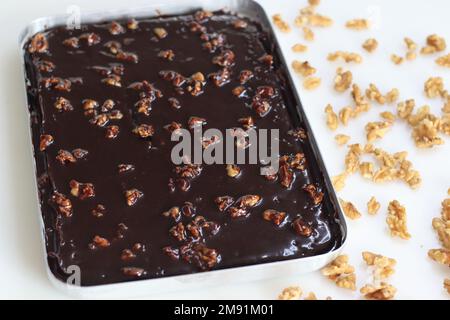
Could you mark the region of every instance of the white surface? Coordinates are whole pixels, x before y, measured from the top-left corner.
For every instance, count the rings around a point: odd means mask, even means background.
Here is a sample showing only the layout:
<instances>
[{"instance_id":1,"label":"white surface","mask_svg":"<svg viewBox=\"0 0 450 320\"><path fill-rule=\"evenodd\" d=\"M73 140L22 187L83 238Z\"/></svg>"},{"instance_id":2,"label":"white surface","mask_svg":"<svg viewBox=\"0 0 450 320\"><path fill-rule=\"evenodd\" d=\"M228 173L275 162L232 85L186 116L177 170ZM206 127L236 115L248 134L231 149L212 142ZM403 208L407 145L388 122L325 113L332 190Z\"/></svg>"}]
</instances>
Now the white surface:
<instances>
[{"instance_id":1,"label":"white surface","mask_svg":"<svg viewBox=\"0 0 450 320\"><path fill-rule=\"evenodd\" d=\"M445 36L450 46L450 26L448 20L450 2L443 0L426 1L416 0L391 1L387 0L323 0L318 11L334 18L334 27L316 31L316 40L309 45L309 52L295 55L289 50L293 43L303 42L300 30L295 28L290 34L278 34L289 62L294 58L307 59L317 68L323 84L317 91L303 92L299 78L298 85L302 100L331 175L342 172L345 148L337 147L333 139L334 135L325 127L323 109L330 102L336 109L351 103L349 94L336 94L332 88L332 80L338 64L326 61L327 53L337 50L362 51L360 44L370 36L377 38L381 44L373 55L362 53L365 61L360 65L349 65L356 81L363 89L372 81L384 92L395 86L400 89L402 99L415 98L418 105L429 104L434 112L439 114L443 100L428 100L423 93L423 83L430 76L442 76L450 90L450 70L438 67L433 62L434 57L420 57L416 60L396 67L388 60L391 53L404 54L403 36L409 36L421 45L428 34L435 33ZM446 299L450 297L442 288L443 279L450 276L450 270L427 259L427 249L439 247L437 238L431 227L431 219L440 214L440 204L450 186L450 171L448 165L450 157L450 139L446 138L446 144L429 150L418 150L411 141L409 127L397 122L394 127L377 145L391 152L407 150L414 165L422 174L423 182L421 187L414 191L402 183L372 184L355 175L348 180L347 186L339 195L343 198L354 202L363 213L363 217L357 221L349 221L349 240L345 252L349 254L351 262L356 267L358 288L369 280L369 273L361 258L361 251L369 250L396 258L398 262L395 275L389 280L398 288L397 299ZM42 257L35 192L28 137L28 123L22 86L23 80L17 48L17 37L22 28L34 18L65 12L68 6L75 3L83 10L97 10L107 7L123 7L125 2L116 0L79 1L71 0L10 1L0 1L0 18L3 26L0 30L0 60L1 65L0 86L0 198L0 241L2 254L0 258L0 298L27 298L64 299L69 297L52 287L46 276ZM297 277L282 277L266 281L222 286L195 291L166 293L144 298L170 299L271 299L276 297L281 289L290 285L300 285L304 291L313 291L321 298L348 299L361 298L358 292L353 293L337 287L331 282L317 272ZM407 241L390 238L385 223L387 202L397 198L407 209L412 240ZM385 110L393 110L393 106L382 107L375 105L370 112L353 121L348 127L337 131L352 135L352 142L365 142L364 125L379 118L378 113ZM260 0L269 14L281 13L286 20L292 22L300 7L304 6L307 1L280 1ZM360 32L347 30L342 26L348 19L369 16L379 17L376 29ZM373 194L383 204L378 216L370 217L365 212L366 202ZM153 1L135 0L125 4L145 5ZM115 297L127 298L115 293Z\"/></svg>"}]
</instances>

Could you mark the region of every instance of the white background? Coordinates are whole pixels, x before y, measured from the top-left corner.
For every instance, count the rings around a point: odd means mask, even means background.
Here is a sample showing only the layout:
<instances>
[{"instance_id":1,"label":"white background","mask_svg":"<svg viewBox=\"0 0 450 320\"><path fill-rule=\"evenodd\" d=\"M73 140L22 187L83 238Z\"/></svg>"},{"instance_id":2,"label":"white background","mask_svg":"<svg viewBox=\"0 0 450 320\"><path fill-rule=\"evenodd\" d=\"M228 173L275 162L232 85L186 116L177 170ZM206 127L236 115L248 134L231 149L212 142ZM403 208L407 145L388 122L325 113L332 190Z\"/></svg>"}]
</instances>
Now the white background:
<instances>
[{"instance_id":1,"label":"white background","mask_svg":"<svg viewBox=\"0 0 450 320\"><path fill-rule=\"evenodd\" d=\"M379 39L379 49L371 55L363 52L364 62L360 65L350 65L355 81L364 88L373 81L383 93L395 86L400 89L402 99L415 98L418 105L428 104L438 115L443 104L441 99L430 100L423 95L423 83L430 76L442 76L450 91L450 70L434 65L434 57L419 56L416 60L396 67L389 61L390 53L405 54L403 36L409 36L422 46L428 34L437 33L445 37L450 46L449 1L396 0L323 0L318 11L335 19L333 27L319 30L307 53L294 55L289 49L295 42L303 42L300 30L295 28L289 35L278 33L287 59L307 59L317 68L323 84L317 91L305 92L298 77L297 87L331 175L342 172L345 147L338 147L333 140L334 135L325 126L323 110L327 103L332 103L336 110L351 103L349 93L339 94L332 89L332 80L338 64L326 61L326 54L337 49L362 52L361 43L370 36ZM75 3L83 10L100 10L104 8L119 8L131 4L140 6L159 1L77 0L40 1L10 0L0 2L0 66L0 248L0 298L69 298L62 293L54 289L46 277L42 255L38 215L28 134L28 123L17 39L19 33L26 24L35 18L65 12L68 6ZM391 152L407 150L414 165L422 174L423 182L421 187L414 191L401 182L376 185L355 175L348 180L347 186L339 195L344 199L353 201L364 215L360 220L348 222L349 237L345 252L349 254L351 262L356 267L358 289L368 281L369 273L361 258L361 251L369 250L396 258L398 262L396 274L389 280L398 288L397 299L450 299L442 287L443 279L450 276L448 267L441 266L427 258L428 249L438 247L437 237L431 227L431 219L440 214L440 204L450 186L450 139L446 138L446 144L429 150L418 150L411 141L409 128L403 123L397 122L392 130L377 145ZM350 299L361 298L359 293L338 288L331 282L316 272L296 277L284 277L258 282L223 286L188 292L165 293L144 298L211 299L274 299L284 286L300 285L304 291L314 291L319 298ZM395 198L407 207L408 224L412 238L408 241L390 238L385 222L387 202ZM393 106L382 107L375 105L370 112L361 116L347 127L337 131L352 135L352 142L365 142L364 125L369 121L377 121L379 111L394 110ZM305 6L306 0L277 1L261 0L269 15L280 12L291 24L300 7ZM346 20L359 17L375 17L378 25L369 31L352 31L343 27ZM365 204L372 194L383 204L377 216L367 216Z\"/></svg>"}]
</instances>

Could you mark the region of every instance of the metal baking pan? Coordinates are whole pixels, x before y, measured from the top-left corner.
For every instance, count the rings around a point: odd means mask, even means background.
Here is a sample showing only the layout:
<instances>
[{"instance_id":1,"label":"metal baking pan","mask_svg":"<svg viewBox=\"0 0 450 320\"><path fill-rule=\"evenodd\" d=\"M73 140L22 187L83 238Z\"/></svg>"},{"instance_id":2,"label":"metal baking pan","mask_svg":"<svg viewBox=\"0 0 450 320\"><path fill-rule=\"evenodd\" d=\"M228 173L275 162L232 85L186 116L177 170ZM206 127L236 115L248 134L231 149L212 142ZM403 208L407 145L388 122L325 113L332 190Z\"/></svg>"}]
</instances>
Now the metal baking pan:
<instances>
[{"instance_id":1,"label":"metal baking pan","mask_svg":"<svg viewBox=\"0 0 450 320\"><path fill-rule=\"evenodd\" d=\"M327 253L314 256L233 268L190 274L94 286L82 287L64 283L53 275L46 260L47 271L49 279L55 286L72 295L82 297L91 297L108 296L117 289L121 289L121 295L136 295L156 293L165 291L188 290L208 286L266 279L276 277L280 275L295 275L320 269L338 255L344 246L347 235L345 219L334 191L312 131L293 83L291 76L268 17L261 5L252 0L178 0L165 4L156 4L151 6L83 13L81 17L81 23L92 23L131 18L149 18L162 15L175 15L202 9L213 11L220 10L228 10L232 12L258 22L269 35L273 45L275 53L282 64L284 75L293 93L297 106L297 115L303 121L308 137L309 143L321 172L332 205L340 224L342 237L342 245ZM19 41L20 55L24 59L24 46L33 34L58 26L65 25L70 17L69 15L56 16L40 18L29 24L21 34ZM45 229L44 220L40 218L41 224L44 258L47 256L46 247ZM36 162L32 162L36 172ZM23 62L25 78L25 61ZM32 137L30 129L30 142Z\"/></svg>"}]
</instances>

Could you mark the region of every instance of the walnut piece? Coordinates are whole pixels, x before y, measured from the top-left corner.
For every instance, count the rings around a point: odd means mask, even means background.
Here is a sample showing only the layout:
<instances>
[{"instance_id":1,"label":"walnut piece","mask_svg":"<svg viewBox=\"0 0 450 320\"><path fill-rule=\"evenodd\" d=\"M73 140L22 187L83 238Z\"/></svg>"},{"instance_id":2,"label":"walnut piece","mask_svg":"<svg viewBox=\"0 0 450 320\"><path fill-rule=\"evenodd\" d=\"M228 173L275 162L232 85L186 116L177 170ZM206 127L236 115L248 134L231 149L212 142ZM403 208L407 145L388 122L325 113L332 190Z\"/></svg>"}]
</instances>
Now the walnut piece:
<instances>
[{"instance_id":1,"label":"walnut piece","mask_svg":"<svg viewBox=\"0 0 450 320\"><path fill-rule=\"evenodd\" d=\"M303 83L303 87L308 90L313 90L320 86L321 82L321 78L317 77L309 77L305 79Z\"/></svg>"},{"instance_id":2,"label":"walnut piece","mask_svg":"<svg viewBox=\"0 0 450 320\"><path fill-rule=\"evenodd\" d=\"M352 72L348 70L344 72L342 68L338 68L334 80L334 89L339 92L343 92L350 88L351 84L352 84L353 78Z\"/></svg>"},{"instance_id":3,"label":"walnut piece","mask_svg":"<svg viewBox=\"0 0 450 320\"><path fill-rule=\"evenodd\" d=\"M366 40L365 41L362 45L363 48L370 53L374 52L377 49L378 45L378 41L374 38L370 38Z\"/></svg>"},{"instance_id":4,"label":"walnut piece","mask_svg":"<svg viewBox=\"0 0 450 320\"><path fill-rule=\"evenodd\" d=\"M306 52L308 48L307 46L299 43L292 45L292 51L296 53L299 53Z\"/></svg>"},{"instance_id":5,"label":"walnut piece","mask_svg":"<svg viewBox=\"0 0 450 320\"><path fill-rule=\"evenodd\" d=\"M396 259L386 257L379 254L376 254L365 250L362 254L363 259L368 266L374 266L373 274L375 279L377 280L381 279L385 279L391 276L395 271Z\"/></svg>"},{"instance_id":6,"label":"walnut piece","mask_svg":"<svg viewBox=\"0 0 450 320\"><path fill-rule=\"evenodd\" d=\"M366 19L354 19L347 21L345 25L347 28L355 30L364 30L369 29L370 25L370 22Z\"/></svg>"},{"instance_id":7,"label":"walnut piece","mask_svg":"<svg viewBox=\"0 0 450 320\"><path fill-rule=\"evenodd\" d=\"M351 137L347 135L343 134L337 134L335 137L335 142L336 140L337 144L341 146L347 144L347 143L350 139Z\"/></svg>"},{"instance_id":8,"label":"walnut piece","mask_svg":"<svg viewBox=\"0 0 450 320\"><path fill-rule=\"evenodd\" d=\"M302 293L302 291L300 287L296 286L292 286L285 288L278 297L278 300L297 300L301 297Z\"/></svg>"},{"instance_id":9,"label":"walnut piece","mask_svg":"<svg viewBox=\"0 0 450 320\"><path fill-rule=\"evenodd\" d=\"M367 205L368 212L369 214L374 215L378 212L380 208L380 204L376 199L376 198L372 196L368 202Z\"/></svg>"},{"instance_id":10,"label":"walnut piece","mask_svg":"<svg viewBox=\"0 0 450 320\"><path fill-rule=\"evenodd\" d=\"M397 291L395 287L387 283L383 282L379 283L381 284L375 286L370 284L366 285L360 289L360 292L364 295L366 299L383 300L387 300L391 299L395 296L396 292Z\"/></svg>"},{"instance_id":11,"label":"walnut piece","mask_svg":"<svg viewBox=\"0 0 450 320\"><path fill-rule=\"evenodd\" d=\"M338 126L338 117L336 113L334 112L333 107L329 104L328 104L325 109L326 117L326 124L328 128L332 130L336 130Z\"/></svg>"},{"instance_id":12,"label":"walnut piece","mask_svg":"<svg viewBox=\"0 0 450 320\"><path fill-rule=\"evenodd\" d=\"M276 14L272 16L272 20L273 22L281 32L287 33L291 31L291 28L287 22L282 19L281 14Z\"/></svg>"},{"instance_id":13,"label":"walnut piece","mask_svg":"<svg viewBox=\"0 0 450 320\"><path fill-rule=\"evenodd\" d=\"M335 282L337 286L343 288L352 290L356 290L356 278L355 271L354 267L349 264L347 255L340 255L328 265L324 267L321 271L322 274Z\"/></svg>"},{"instance_id":14,"label":"walnut piece","mask_svg":"<svg viewBox=\"0 0 450 320\"><path fill-rule=\"evenodd\" d=\"M400 204L397 200L394 200L389 203L388 208L388 215L386 219L386 222L390 230L391 236L397 236L405 240L410 239L411 236L408 231L407 226L407 222L406 211L405 207Z\"/></svg>"},{"instance_id":15,"label":"walnut piece","mask_svg":"<svg viewBox=\"0 0 450 320\"><path fill-rule=\"evenodd\" d=\"M345 215L349 218L353 220L359 219L361 217L361 213L358 210L354 205L353 203L339 199L340 203Z\"/></svg>"},{"instance_id":16,"label":"walnut piece","mask_svg":"<svg viewBox=\"0 0 450 320\"><path fill-rule=\"evenodd\" d=\"M295 72L303 76L303 77L307 77L312 75L316 73L316 69L310 65L308 61L303 61L294 60L292 63L292 67Z\"/></svg>"}]
</instances>

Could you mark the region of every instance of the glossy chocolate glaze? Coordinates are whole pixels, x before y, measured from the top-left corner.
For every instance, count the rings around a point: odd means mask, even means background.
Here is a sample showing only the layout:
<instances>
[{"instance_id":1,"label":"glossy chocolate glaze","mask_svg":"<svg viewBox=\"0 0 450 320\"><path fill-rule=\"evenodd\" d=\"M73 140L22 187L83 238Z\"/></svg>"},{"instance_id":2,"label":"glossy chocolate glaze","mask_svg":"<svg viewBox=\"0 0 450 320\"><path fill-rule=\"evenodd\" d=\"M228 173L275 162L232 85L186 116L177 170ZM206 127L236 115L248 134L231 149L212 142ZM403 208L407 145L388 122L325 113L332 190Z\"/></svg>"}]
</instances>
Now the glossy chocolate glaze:
<instances>
[{"instance_id":1,"label":"glossy chocolate glaze","mask_svg":"<svg viewBox=\"0 0 450 320\"><path fill-rule=\"evenodd\" d=\"M125 30L117 35L110 34L110 22L94 25L83 25L81 30L67 30L60 26L44 32L49 49L31 53L26 43L26 63L29 105L42 213L50 268L58 278L65 279L67 266L78 265L81 269L82 285L94 285L183 274L291 259L326 253L341 245L344 237L340 221L323 180L323 176L308 139L295 139L287 131L303 126L296 111L297 104L286 78L286 73L279 61L268 36L258 23L247 20L236 27L237 16L221 12L209 18L191 15L140 20L136 30L128 29L126 21L118 21ZM169 154L175 143L170 141L170 133L163 127L175 120L186 128L191 115L207 119L204 128L224 129L241 126L237 119L252 116L257 128L278 128L280 132L280 151L282 155L303 152L306 158L306 169L295 171L295 180L289 189L282 186L279 181L269 181L259 174L260 165L242 165L239 178L228 177L224 165L204 165L199 176L191 180L190 190L182 191L178 186L172 192L167 183L176 176ZM162 251L164 247L180 248L181 243L168 232L177 222L161 214L175 206L182 206L185 201L192 202L196 209L196 215L217 223L220 228L214 236L205 232L200 241L221 256L210 267L182 258L175 260ZM173 70L186 77L200 71L205 76L222 69L211 60L226 49L232 50L235 55L230 81L219 88L207 77L202 94L193 96L184 84L184 95L158 73L162 70ZM93 99L101 103L111 98L124 116L119 120L111 120L106 126L117 125L120 131L115 139L106 138L106 128L91 123L83 108L84 99ZM226 195L238 198L249 193L263 197L259 205L249 210L246 217L232 218L228 212L220 212L214 199ZM130 84L147 80L164 95L154 100L148 116L136 111L135 103L139 100L139 91L127 88ZM271 111L261 118L250 105L259 86L272 86L277 94L270 98ZM225 34L225 45L212 52L203 46L208 39L201 37L202 31L191 31L192 22L199 19L207 33ZM112 62L122 64L124 68L120 87L109 85L101 81L106 77L92 67L109 67ZM82 200L71 195L70 180L94 184L95 196ZM70 151L77 148L88 150L88 156L73 163L62 164L56 159L59 149ZM104 45L111 40L121 42L123 51L137 54L138 62L121 61ZM63 44L63 40L87 33L88 31L100 36L100 43L89 46L80 39L78 49ZM72 80L70 92L44 87L45 79L51 76ZM63 215L52 198L55 191L65 195L72 204L72 216ZM240 98L232 94L232 89L240 85L239 72L245 69L251 70L255 76L243 85L247 92ZM262 218L266 208L287 212L286 220L279 226ZM137 124L151 124L155 131L152 138L143 139L132 132ZM313 230L310 236L298 235L291 224L298 217ZM303 187L312 183L325 195L317 206ZM124 192L134 188L143 192L143 196L132 206L127 205ZM67 98L74 108L70 111L58 111L54 105L57 97ZM38 150L42 133L52 135L55 141L43 151ZM50 72L39 70L37 66L40 59L54 63L54 70ZM94 236L104 237L109 243L108 247L92 246ZM159 51L172 49L175 55L172 61L159 56ZM132 164L136 170L123 173L118 172L118 164ZM105 213L100 217L91 212L99 203L105 206ZM167 36L161 39L152 31L157 27L165 28ZM274 55L273 67L259 58L267 54ZM168 98L177 98L181 105L179 109L172 107ZM183 216L180 221L186 226L193 218ZM126 267L142 268L135 274ZM121 259L126 248L130 258ZM137 242L145 248L132 249Z\"/></svg>"}]
</instances>

